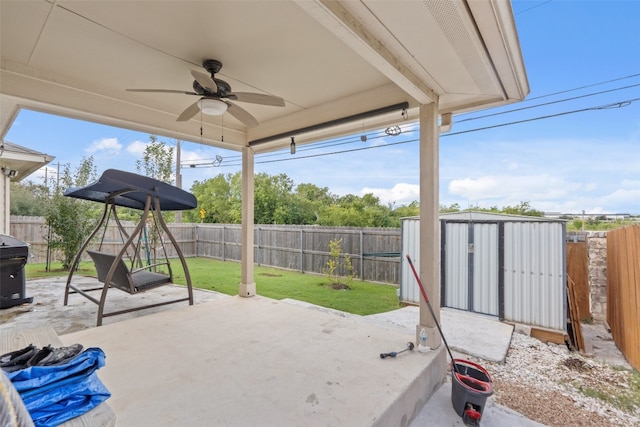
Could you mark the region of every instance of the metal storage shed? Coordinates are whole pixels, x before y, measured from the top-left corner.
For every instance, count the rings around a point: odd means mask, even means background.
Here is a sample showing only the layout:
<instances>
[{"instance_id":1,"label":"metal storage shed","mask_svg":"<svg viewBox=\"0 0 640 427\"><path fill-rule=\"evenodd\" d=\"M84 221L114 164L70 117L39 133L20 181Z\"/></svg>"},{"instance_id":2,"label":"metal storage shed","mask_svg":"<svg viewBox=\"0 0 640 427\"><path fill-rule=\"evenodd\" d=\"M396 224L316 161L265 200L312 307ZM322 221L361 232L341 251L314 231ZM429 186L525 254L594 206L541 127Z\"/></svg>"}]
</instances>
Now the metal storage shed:
<instances>
[{"instance_id":1,"label":"metal storage shed","mask_svg":"<svg viewBox=\"0 0 640 427\"><path fill-rule=\"evenodd\" d=\"M566 231L564 221L534 217L475 212L440 214L441 229L440 305L495 316L503 320L558 330L566 331L566 262L565 243ZM419 291L405 258L408 253L414 261L419 262L419 217L403 218L401 225L402 247L402 260L400 283L400 301L419 304Z\"/></svg>"}]
</instances>

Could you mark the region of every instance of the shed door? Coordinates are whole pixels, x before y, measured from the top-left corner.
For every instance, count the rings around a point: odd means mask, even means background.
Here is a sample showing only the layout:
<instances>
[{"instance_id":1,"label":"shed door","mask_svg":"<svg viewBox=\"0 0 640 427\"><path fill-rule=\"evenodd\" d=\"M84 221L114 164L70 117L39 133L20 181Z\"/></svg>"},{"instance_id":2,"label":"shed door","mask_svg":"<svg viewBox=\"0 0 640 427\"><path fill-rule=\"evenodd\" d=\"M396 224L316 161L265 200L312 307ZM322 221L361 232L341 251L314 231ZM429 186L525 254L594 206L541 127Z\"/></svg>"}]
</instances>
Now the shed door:
<instances>
[{"instance_id":1,"label":"shed door","mask_svg":"<svg viewBox=\"0 0 640 427\"><path fill-rule=\"evenodd\" d=\"M443 238L442 269L442 305L449 307L491 315L498 316L499 256L499 232L497 223L480 223L444 222Z\"/></svg>"}]
</instances>

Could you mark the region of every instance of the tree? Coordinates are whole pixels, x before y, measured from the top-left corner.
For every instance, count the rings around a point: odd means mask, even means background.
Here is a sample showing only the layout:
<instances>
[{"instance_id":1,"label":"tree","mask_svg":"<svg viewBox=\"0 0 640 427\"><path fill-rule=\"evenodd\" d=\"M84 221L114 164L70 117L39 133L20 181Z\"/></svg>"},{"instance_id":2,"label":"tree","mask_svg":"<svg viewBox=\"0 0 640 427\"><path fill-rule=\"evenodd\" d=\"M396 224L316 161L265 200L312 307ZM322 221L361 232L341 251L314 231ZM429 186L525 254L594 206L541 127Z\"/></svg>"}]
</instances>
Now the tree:
<instances>
[{"instance_id":1,"label":"tree","mask_svg":"<svg viewBox=\"0 0 640 427\"><path fill-rule=\"evenodd\" d=\"M292 197L293 181L286 174L282 174L271 176L265 173L260 173L255 176L254 205L254 216L256 224L288 224L295 223L291 219L296 216L292 208Z\"/></svg>"},{"instance_id":2,"label":"tree","mask_svg":"<svg viewBox=\"0 0 640 427\"><path fill-rule=\"evenodd\" d=\"M419 215L419 204L416 200L407 205L403 205L398 207L393 210L393 215L397 220L398 227L400 223L400 218L404 218Z\"/></svg>"},{"instance_id":3,"label":"tree","mask_svg":"<svg viewBox=\"0 0 640 427\"><path fill-rule=\"evenodd\" d=\"M444 205L440 205L439 209L440 213L445 213L460 212L461 210L460 206L458 203L454 203L448 206Z\"/></svg>"},{"instance_id":4,"label":"tree","mask_svg":"<svg viewBox=\"0 0 640 427\"><path fill-rule=\"evenodd\" d=\"M82 244L91 231L97 209L94 203L64 196L64 191L71 187L83 187L98 177L92 156L83 159L80 165L72 176L69 164L65 164L60 180L52 197L46 204L45 222L50 228L51 233L48 239L49 246L53 249L61 250L63 258L62 263L63 269L68 270Z\"/></svg>"},{"instance_id":5,"label":"tree","mask_svg":"<svg viewBox=\"0 0 640 427\"><path fill-rule=\"evenodd\" d=\"M143 160L136 160L136 168L138 172L155 179L170 184L172 183L172 171L173 147L169 147L163 142L158 140L155 135L150 135L150 143L146 145L143 154ZM151 216L148 221L148 247L153 251L153 263L156 263L158 243L161 239L160 232L162 231L157 227L153 226ZM165 215L167 221L172 221L174 214Z\"/></svg>"},{"instance_id":6,"label":"tree","mask_svg":"<svg viewBox=\"0 0 640 427\"><path fill-rule=\"evenodd\" d=\"M396 226L394 220L391 215L391 208L381 205L379 199L369 192L362 197L350 194L338 198L335 203L322 210L318 223L319 225L332 226L373 227L389 227Z\"/></svg>"},{"instance_id":7,"label":"tree","mask_svg":"<svg viewBox=\"0 0 640 427\"><path fill-rule=\"evenodd\" d=\"M519 204L512 206L505 206L501 208L494 206L487 208L483 208L478 205L472 206L465 209L461 209L458 203L454 203L448 206L444 205L440 205L440 212L443 213L469 211L473 211L519 215L543 217L545 212L532 208L529 202L520 202Z\"/></svg>"},{"instance_id":8,"label":"tree","mask_svg":"<svg viewBox=\"0 0 640 427\"><path fill-rule=\"evenodd\" d=\"M140 173L163 182L171 184L172 180L171 178L172 172L173 147L168 147L165 143L161 141L154 135L150 135L150 143L146 145L143 154L143 160L136 160L136 170Z\"/></svg>"},{"instance_id":9,"label":"tree","mask_svg":"<svg viewBox=\"0 0 640 427\"><path fill-rule=\"evenodd\" d=\"M350 194L339 196L331 194L328 189L307 183L297 185L285 174L271 176L265 173L260 173L255 176L254 198L254 216L256 224L288 224L361 227L399 227L401 218L419 215L419 201L397 207L390 204L385 205L374 194L370 193L360 196ZM198 201L199 207L205 210L204 222L229 223L241 223L242 177L240 173L221 175L202 182L195 182L191 189ZM448 206L440 204L440 212L458 212L472 210L496 213L505 213L536 216L543 216L543 212L533 209L528 202L521 202L516 206L481 208L477 205L463 210L457 202ZM186 218L192 222L200 222L199 209L186 213Z\"/></svg>"},{"instance_id":10,"label":"tree","mask_svg":"<svg viewBox=\"0 0 640 427\"><path fill-rule=\"evenodd\" d=\"M535 209L530 206L529 202L521 202L517 205L513 206L509 206L503 207L502 212L506 214L522 215L529 216L544 217L544 212Z\"/></svg>"},{"instance_id":11,"label":"tree","mask_svg":"<svg viewBox=\"0 0 640 427\"><path fill-rule=\"evenodd\" d=\"M333 204L337 198L329 192L327 187L320 188L315 185L307 183L297 185L294 196L295 202L297 206L300 224L305 224L309 225L318 223L322 211L325 207Z\"/></svg>"},{"instance_id":12,"label":"tree","mask_svg":"<svg viewBox=\"0 0 640 427\"><path fill-rule=\"evenodd\" d=\"M30 181L23 182L11 182L10 187L11 196L10 207L10 215L33 216L44 216L46 212L46 205L42 202L48 200L49 194L48 188L44 185L35 184Z\"/></svg>"},{"instance_id":13,"label":"tree","mask_svg":"<svg viewBox=\"0 0 640 427\"><path fill-rule=\"evenodd\" d=\"M241 187L235 190L234 186L240 186L241 182L240 172L228 175L220 174L213 178L201 182L195 181L191 188L191 192L197 197L199 209L190 211L184 213L187 220L191 222L200 222L199 208L204 209L205 215L203 222L210 223L240 223L241 219Z\"/></svg>"}]
</instances>

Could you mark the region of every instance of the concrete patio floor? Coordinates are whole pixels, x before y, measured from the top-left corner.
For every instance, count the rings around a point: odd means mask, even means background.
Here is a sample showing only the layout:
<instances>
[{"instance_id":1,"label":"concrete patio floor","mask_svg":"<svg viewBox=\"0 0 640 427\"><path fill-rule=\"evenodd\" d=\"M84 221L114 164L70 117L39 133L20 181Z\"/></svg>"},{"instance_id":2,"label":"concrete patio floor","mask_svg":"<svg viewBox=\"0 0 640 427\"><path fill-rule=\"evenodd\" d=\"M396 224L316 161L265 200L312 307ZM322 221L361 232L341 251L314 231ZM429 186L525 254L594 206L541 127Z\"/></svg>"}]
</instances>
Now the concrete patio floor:
<instances>
[{"instance_id":1,"label":"concrete patio floor","mask_svg":"<svg viewBox=\"0 0 640 427\"><path fill-rule=\"evenodd\" d=\"M395 358L380 359L379 353L401 350L408 341L413 341L417 313L414 308L397 310L386 315L356 316L294 301L278 301L258 296L250 298L231 297L213 292L194 290L195 306L181 303L104 319L104 326L95 328L97 306L78 295L72 295L68 307L62 305L65 278L28 281L27 296L35 297L32 305L0 310L0 331L52 326L65 344L79 343L102 348L107 356L107 364L98 374L113 395L107 402L116 414L118 426L154 425L159 426L198 425L247 426L376 426L462 425L462 421L452 409L445 380L446 353L443 347L428 353L406 352ZM144 297L148 303L186 290L178 286L166 286L134 297L116 290L109 293L109 303L118 308L132 304L135 298ZM539 425L488 401L483 417L493 426ZM455 316L443 313L444 330L450 345L456 345ZM91 278L73 279L91 282Z\"/></svg>"}]
</instances>

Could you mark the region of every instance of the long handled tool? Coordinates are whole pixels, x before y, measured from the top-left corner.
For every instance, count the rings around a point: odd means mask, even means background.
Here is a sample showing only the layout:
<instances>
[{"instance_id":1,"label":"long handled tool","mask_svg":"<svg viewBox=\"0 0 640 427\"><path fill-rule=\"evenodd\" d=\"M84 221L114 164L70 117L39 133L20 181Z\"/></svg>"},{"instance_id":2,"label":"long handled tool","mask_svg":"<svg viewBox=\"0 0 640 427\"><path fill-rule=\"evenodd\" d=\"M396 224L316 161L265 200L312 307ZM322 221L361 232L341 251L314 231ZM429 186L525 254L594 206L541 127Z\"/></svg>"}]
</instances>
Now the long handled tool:
<instances>
[{"instance_id":1,"label":"long handled tool","mask_svg":"<svg viewBox=\"0 0 640 427\"><path fill-rule=\"evenodd\" d=\"M405 351L409 350L413 350L414 346L413 342L408 342L406 348L400 351L396 352L382 353L380 354L380 358L385 359L383 358L390 357L395 357L399 354Z\"/></svg>"},{"instance_id":2,"label":"long handled tool","mask_svg":"<svg viewBox=\"0 0 640 427\"><path fill-rule=\"evenodd\" d=\"M422 295L425 300L433 318L442 339L451 359L454 371L457 373L459 373L458 369L456 365L455 360L451 352L441 328L432 307L416 270L409 255L407 253L406 257L412 270L420 289Z\"/></svg>"}]
</instances>

